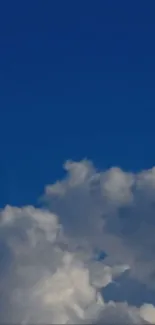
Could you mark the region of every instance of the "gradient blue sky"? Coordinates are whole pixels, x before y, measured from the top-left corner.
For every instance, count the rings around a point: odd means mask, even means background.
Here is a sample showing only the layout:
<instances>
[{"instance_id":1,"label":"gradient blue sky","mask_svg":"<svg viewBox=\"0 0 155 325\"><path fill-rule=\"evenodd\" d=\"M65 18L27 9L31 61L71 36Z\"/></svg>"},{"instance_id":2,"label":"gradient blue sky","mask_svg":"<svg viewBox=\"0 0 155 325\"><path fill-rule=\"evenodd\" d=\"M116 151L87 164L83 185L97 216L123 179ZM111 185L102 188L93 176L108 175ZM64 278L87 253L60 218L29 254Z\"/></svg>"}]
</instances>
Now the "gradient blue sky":
<instances>
[{"instance_id":1,"label":"gradient blue sky","mask_svg":"<svg viewBox=\"0 0 155 325\"><path fill-rule=\"evenodd\" d=\"M0 208L7 204L19 205L35 203L37 199L42 193L45 184L53 182L63 175L62 164L67 159L81 159L85 157L92 160L98 168L106 168L110 166L118 165L127 170L138 170L152 167L155 162L155 64L155 1L99 1L58 1L15 1L2 1L0 8L0 148L1 152L0 163Z\"/></svg>"}]
</instances>

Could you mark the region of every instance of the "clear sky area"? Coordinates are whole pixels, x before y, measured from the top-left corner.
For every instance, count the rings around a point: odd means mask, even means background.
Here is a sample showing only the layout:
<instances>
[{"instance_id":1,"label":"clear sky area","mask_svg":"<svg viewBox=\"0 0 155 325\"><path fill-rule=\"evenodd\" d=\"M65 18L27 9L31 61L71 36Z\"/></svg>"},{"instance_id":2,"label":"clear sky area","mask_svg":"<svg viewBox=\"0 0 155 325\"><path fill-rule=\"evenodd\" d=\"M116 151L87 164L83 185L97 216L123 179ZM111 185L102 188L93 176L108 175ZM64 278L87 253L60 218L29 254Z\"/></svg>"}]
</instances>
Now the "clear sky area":
<instances>
[{"instance_id":1,"label":"clear sky area","mask_svg":"<svg viewBox=\"0 0 155 325\"><path fill-rule=\"evenodd\" d=\"M63 175L62 166L66 159L79 160L86 158L93 160L98 168L107 168L111 166L119 166L126 170L138 170L150 168L154 165L155 154L154 150L155 130L154 126L155 116L155 98L154 94L155 82L155 44L154 40L155 26L154 14L155 10L155 3L151 0L147 6L145 1L39 1L5 1L1 2L0 19L0 146L1 151L0 168L0 207L7 203L20 205L30 203L34 203L43 190L44 185L54 181Z\"/></svg>"}]
</instances>

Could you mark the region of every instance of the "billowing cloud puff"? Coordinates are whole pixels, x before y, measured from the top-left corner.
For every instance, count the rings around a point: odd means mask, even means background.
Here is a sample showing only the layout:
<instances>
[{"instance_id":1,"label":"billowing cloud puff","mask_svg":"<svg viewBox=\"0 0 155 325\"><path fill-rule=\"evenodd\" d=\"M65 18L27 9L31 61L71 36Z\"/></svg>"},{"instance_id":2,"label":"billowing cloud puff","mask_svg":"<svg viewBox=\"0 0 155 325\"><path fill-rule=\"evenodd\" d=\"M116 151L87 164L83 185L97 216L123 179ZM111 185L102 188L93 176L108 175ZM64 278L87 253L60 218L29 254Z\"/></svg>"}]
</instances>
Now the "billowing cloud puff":
<instances>
[{"instance_id":1,"label":"billowing cloud puff","mask_svg":"<svg viewBox=\"0 0 155 325\"><path fill-rule=\"evenodd\" d=\"M66 231L69 236L76 237L76 241L83 242L93 249L96 246L105 251L108 256L108 262L113 263L114 260L121 263L130 265L132 275L152 286L154 285L155 263L154 253L155 245L155 220L154 216L155 212L155 168L135 174L124 172L118 168L112 168L106 171L100 172L96 171L89 161L83 161L79 163L71 162L67 162L65 166L67 173L66 179L53 185L50 185L45 188L45 198L48 203L48 207L59 215L60 221L64 224Z\"/></svg>"},{"instance_id":2,"label":"billowing cloud puff","mask_svg":"<svg viewBox=\"0 0 155 325\"><path fill-rule=\"evenodd\" d=\"M67 173L64 179L53 184L46 186L41 209L30 206L20 208L7 206L0 212L0 261L1 265L0 274L0 323L45 324L58 324L115 323L138 324L155 323L155 306L144 300L140 306L129 305L127 301L114 300L104 301L104 289L108 290L109 285L120 284L123 273L129 279L134 279L154 290L155 260L154 256L155 240L155 220L154 216L155 208L155 169L150 170L136 174L124 172L118 168L112 168L106 171L97 171L91 162L86 160L79 162L66 162L65 167Z\"/></svg>"},{"instance_id":3,"label":"billowing cloud puff","mask_svg":"<svg viewBox=\"0 0 155 325\"><path fill-rule=\"evenodd\" d=\"M149 304L144 304L140 309L140 316L146 321L154 324L155 322L155 307L153 305Z\"/></svg>"}]
</instances>

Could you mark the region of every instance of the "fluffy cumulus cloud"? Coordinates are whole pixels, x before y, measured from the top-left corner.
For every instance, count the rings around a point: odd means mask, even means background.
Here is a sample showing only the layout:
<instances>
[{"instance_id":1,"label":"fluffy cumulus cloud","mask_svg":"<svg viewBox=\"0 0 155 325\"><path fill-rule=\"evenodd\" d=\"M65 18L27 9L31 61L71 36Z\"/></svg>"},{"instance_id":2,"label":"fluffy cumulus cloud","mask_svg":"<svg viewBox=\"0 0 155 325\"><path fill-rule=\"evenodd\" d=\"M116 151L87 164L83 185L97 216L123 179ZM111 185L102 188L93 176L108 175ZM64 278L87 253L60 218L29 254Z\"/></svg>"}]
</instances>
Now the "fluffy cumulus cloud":
<instances>
[{"instance_id":1,"label":"fluffy cumulus cloud","mask_svg":"<svg viewBox=\"0 0 155 325\"><path fill-rule=\"evenodd\" d=\"M0 323L39 324L86 324L90 323L115 324L151 324L155 323L155 298L148 302L145 293L140 305L128 301L128 289L125 295L113 298L112 289L116 286L121 286L125 278L127 283L134 283L133 290L135 295L141 295L140 286L143 286L155 296L155 205L155 168L135 174L125 172L118 168L113 168L103 171L97 171L91 162L86 160L79 162L73 162L69 161L65 164L66 174L65 178L45 187L41 209L32 206L20 207L6 206L0 213ZM107 292L109 292L108 299L104 299Z\"/></svg>"}]
</instances>

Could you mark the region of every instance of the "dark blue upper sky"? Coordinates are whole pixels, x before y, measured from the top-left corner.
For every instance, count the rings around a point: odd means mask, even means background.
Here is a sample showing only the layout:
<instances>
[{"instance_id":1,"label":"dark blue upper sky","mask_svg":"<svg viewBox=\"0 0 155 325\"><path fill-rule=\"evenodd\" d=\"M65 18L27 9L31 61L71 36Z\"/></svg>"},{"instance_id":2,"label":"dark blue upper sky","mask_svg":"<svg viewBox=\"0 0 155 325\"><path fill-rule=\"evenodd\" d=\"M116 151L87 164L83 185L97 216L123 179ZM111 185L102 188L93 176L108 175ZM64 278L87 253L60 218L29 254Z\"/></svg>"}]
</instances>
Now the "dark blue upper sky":
<instances>
[{"instance_id":1,"label":"dark blue upper sky","mask_svg":"<svg viewBox=\"0 0 155 325\"><path fill-rule=\"evenodd\" d=\"M3 1L0 5L0 150L0 206L7 204L21 204L34 203L43 190L44 185L54 181L63 175L62 164L67 159L80 159L86 157L93 160L97 167L104 168L114 165L118 165L126 169L135 170L152 167L155 162L155 20L155 1L100 1L39 0L29 1Z\"/></svg>"}]
</instances>

